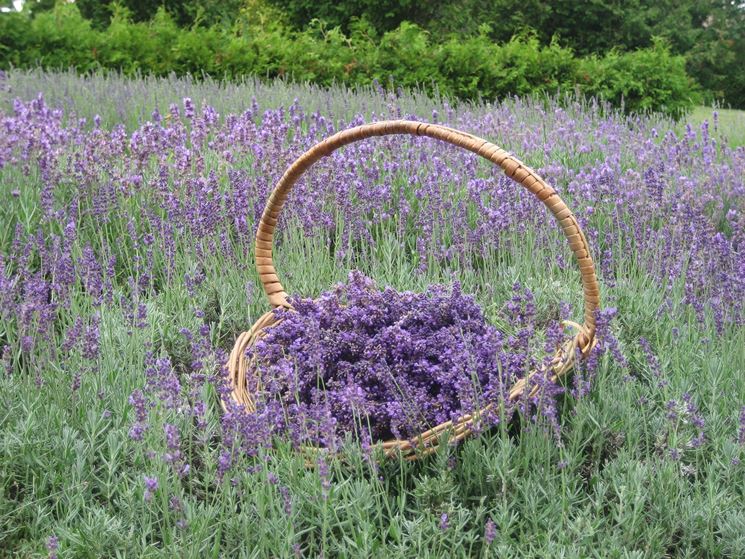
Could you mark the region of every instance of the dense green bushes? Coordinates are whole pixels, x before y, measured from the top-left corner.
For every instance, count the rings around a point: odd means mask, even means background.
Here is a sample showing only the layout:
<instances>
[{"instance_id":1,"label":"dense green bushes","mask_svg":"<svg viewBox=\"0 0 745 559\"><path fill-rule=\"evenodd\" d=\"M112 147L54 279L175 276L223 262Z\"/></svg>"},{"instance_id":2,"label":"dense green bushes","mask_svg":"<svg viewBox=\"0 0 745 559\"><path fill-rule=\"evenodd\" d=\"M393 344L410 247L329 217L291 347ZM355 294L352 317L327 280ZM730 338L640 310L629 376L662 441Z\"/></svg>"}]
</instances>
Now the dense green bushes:
<instances>
[{"instance_id":1,"label":"dense green bushes","mask_svg":"<svg viewBox=\"0 0 745 559\"><path fill-rule=\"evenodd\" d=\"M227 78L250 74L326 84L343 83L354 85L391 81L398 86L416 86L464 99L492 99L510 95L539 94L574 89L604 98L631 111L648 110L676 113L698 100L698 92L685 71L684 58L671 55L667 47L659 41L649 48L627 53L612 51L603 56L576 57L571 50L554 42L544 47L534 35L525 35L500 45L490 40L486 26L473 36L432 41L429 34L416 25L405 22L381 36L363 19L352 23L346 35L338 28L329 29L317 22L303 31L293 31L279 23L278 14L259 10L244 15L232 28L212 27L180 28L163 9L149 22L132 22L126 10L116 7L110 24L104 31L93 28L74 5L61 5L31 18L24 14L5 14L0 17L0 59L2 66L62 68L74 67L83 72L106 68L129 74L205 74Z\"/></svg>"},{"instance_id":2,"label":"dense green bushes","mask_svg":"<svg viewBox=\"0 0 745 559\"><path fill-rule=\"evenodd\" d=\"M622 99L626 109L637 112L663 109L663 112L674 113L684 109L696 96L691 94L690 78L685 73L685 59L681 56L673 56L661 40L657 40L652 48L642 49L625 53L611 51L601 58L591 57L581 59L581 73L586 81L582 88L585 93L602 98L617 100Z\"/></svg>"},{"instance_id":3,"label":"dense green bushes","mask_svg":"<svg viewBox=\"0 0 745 559\"><path fill-rule=\"evenodd\" d=\"M433 0L425 2L378 0L265 0L281 8L293 25L303 28L315 17L348 31L356 19L367 19L379 33L395 29L404 20L415 22L436 37L466 37L475 35L487 25L487 35L494 42L505 43L515 35L530 30L544 47L556 42L582 56L595 55L602 56L612 50L632 51L653 46L657 36L667 39L672 53L685 56L687 72L703 87L707 100L745 109L745 13L745 2L729 0L560 0ZM187 0L191 2L205 2L209 0ZM143 0L124 0L130 3Z\"/></svg>"}]
</instances>

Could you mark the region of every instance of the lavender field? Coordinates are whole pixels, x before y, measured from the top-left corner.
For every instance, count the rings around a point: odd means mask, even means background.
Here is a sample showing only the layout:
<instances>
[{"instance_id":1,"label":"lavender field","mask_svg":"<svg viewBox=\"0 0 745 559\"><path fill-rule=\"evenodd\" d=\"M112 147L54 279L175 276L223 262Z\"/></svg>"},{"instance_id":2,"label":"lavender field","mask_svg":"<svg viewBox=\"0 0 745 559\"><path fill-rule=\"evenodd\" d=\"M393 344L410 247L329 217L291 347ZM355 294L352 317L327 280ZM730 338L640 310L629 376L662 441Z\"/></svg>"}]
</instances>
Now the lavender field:
<instances>
[{"instance_id":1,"label":"lavender field","mask_svg":"<svg viewBox=\"0 0 745 559\"><path fill-rule=\"evenodd\" d=\"M676 122L656 116L624 116L597 102L572 98L508 99L498 104L454 104L415 93L334 89L249 81L239 84L13 71L0 82L0 557L745 557L745 151L743 130L720 126L716 114L701 123ZM366 122L400 118L437 122L486 138L521 158L557 189L579 220L594 252L601 289L598 349L550 398L523 402L512 421L499 421L478 436L415 463L381 459L364 444L335 434L345 459L323 458L311 469L273 418L220 407L227 390L224 364L237 336L269 309L252 262L255 227L273 184L298 155L333 132ZM474 155L428 138L386 137L353 144L323 160L294 189L281 222L275 260L288 292L314 298L359 270L382 287L423 292L433 285L459 283L506 342L498 359L520 369L545 357L560 319L580 320L582 293L578 270L560 229L537 199Z\"/></svg>"}]
</instances>

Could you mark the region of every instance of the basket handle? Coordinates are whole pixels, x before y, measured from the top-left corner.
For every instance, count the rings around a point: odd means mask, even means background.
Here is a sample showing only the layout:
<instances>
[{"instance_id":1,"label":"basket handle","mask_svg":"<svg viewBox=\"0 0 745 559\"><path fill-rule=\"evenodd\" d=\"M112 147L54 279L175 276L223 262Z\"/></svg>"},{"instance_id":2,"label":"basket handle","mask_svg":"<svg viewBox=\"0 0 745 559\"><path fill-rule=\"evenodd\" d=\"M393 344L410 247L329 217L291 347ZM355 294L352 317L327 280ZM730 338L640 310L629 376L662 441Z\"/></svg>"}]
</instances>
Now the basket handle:
<instances>
[{"instance_id":1,"label":"basket handle","mask_svg":"<svg viewBox=\"0 0 745 559\"><path fill-rule=\"evenodd\" d=\"M340 131L317 144L300 156L285 172L275 187L267 202L258 227L255 244L255 263L265 292L272 307L289 307L287 295L278 278L272 259L273 235L282 208L293 186L308 168L323 157L346 145L369 137L399 134L426 136L447 142L475 153L501 167L507 176L519 183L536 196L551 212L557 220L575 256L580 269L584 295L584 331L578 334L577 342L580 348L587 348L593 339L595 331L595 312L599 307L599 287L588 243L575 217L554 189L522 162L497 146L481 138L453 129L439 125L405 120L394 120L371 123Z\"/></svg>"}]
</instances>

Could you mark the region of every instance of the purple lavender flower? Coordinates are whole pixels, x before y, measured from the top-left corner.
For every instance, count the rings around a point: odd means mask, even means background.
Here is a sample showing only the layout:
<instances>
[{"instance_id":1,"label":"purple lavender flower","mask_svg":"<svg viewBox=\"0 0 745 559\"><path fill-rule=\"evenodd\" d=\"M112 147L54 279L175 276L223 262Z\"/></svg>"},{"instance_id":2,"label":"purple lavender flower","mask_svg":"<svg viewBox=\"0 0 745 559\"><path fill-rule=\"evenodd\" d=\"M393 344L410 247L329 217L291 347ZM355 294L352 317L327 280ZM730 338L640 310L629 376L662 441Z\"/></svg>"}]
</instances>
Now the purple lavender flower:
<instances>
[{"instance_id":1,"label":"purple lavender flower","mask_svg":"<svg viewBox=\"0 0 745 559\"><path fill-rule=\"evenodd\" d=\"M184 110L184 114L185 118L189 119L193 119L195 115L195 110L193 102L191 98L185 97L183 100Z\"/></svg>"},{"instance_id":2,"label":"purple lavender flower","mask_svg":"<svg viewBox=\"0 0 745 559\"><path fill-rule=\"evenodd\" d=\"M497 535L497 529L496 525L490 517L485 524L484 539L486 544L489 545L494 541Z\"/></svg>"},{"instance_id":3,"label":"purple lavender flower","mask_svg":"<svg viewBox=\"0 0 745 559\"><path fill-rule=\"evenodd\" d=\"M324 456L320 456L317 462L319 476L321 481L322 495L325 501L328 497L331 487L330 472L328 464Z\"/></svg>"},{"instance_id":4,"label":"purple lavender flower","mask_svg":"<svg viewBox=\"0 0 745 559\"><path fill-rule=\"evenodd\" d=\"M135 327L142 329L148 327L147 316L147 306L143 303L138 304L137 312L135 318Z\"/></svg>"},{"instance_id":5,"label":"purple lavender flower","mask_svg":"<svg viewBox=\"0 0 745 559\"><path fill-rule=\"evenodd\" d=\"M662 370L657 357L654 353L648 341L643 337L639 337L639 343L646 357L647 363L650 368L653 375L658 381L657 384L660 389L667 385L667 381L663 377Z\"/></svg>"},{"instance_id":6,"label":"purple lavender flower","mask_svg":"<svg viewBox=\"0 0 745 559\"><path fill-rule=\"evenodd\" d=\"M129 429L128 434L129 438L135 441L142 441L144 434L147 430L147 426L142 423L136 423Z\"/></svg>"},{"instance_id":7,"label":"purple lavender flower","mask_svg":"<svg viewBox=\"0 0 745 559\"><path fill-rule=\"evenodd\" d=\"M168 450L178 451L180 443L178 429L175 425L169 424L164 424L164 431L166 438L166 442Z\"/></svg>"},{"instance_id":8,"label":"purple lavender flower","mask_svg":"<svg viewBox=\"0 0 745 559\"><path fill-rule=\"evenodd\" d=\"M148 502L151 500L155 492L159 486L157 478L153 477L144 476L145 491L144 492L144 500Z\"/></svg>"},{"instance_id":9,"label":"purple lavender flower","mask_svg":"<svg viewBox=\"0 0 745 559\"><path fill-rule=\"evenodd\" d=\"M285 486L280 486L279 490L283 501L283 509L286 515L286 516L290 517L292 514L292 500L291 495L289 489Z\"/></svg>"},{"instance_id":10,"label":"purple lavender flower","mask_svg":"<svg viewBox=\"0 0 745 559\"><path fill-rule=\"evenodd\" d=\"M449 525L449 519L448 514L443 512L440 517L439 524L439 528L441 531L445 531L448 529Z\"/></svg>"},{"instance_id":11,"label":"purple lavender flower","mask_svg":"<svg viewBox=\"0 0 745 559\"><path fill-rule=\"evenodd\" d=\"M21 351L24 353L29 354L33 351L34 347L34 340L32 336L26 335L27 336L22 336L21 341Z\"/></svg>"},{"instance_id":12,"label":"purple lavender flower","mask_svg":"<svg viewBox=\"0 0 745 559\"><path fill-rule=\"evenodd\" d=\"M190 469L190 465L182 461L182 454L180 446L180 437L178 428L172 424L167 423L163 426L166 442L167 451L163 454L163 459L167 464L171 465L180 477L186 477L189 473Z\"/></svg>"},{"instance_id":13,"label":"purple lavender flower","mask_svg":"<svg viewBox=\"0 0 745 559\"><path fill-rule=\"evenodd\" d=\"M223 479L224 476L230 468L232 464L232 453L226 450L221 452L218 458L218 463L217 474L219 479Z\"/></svg>"},{"instance_id":14,"label":"purple lavender flower","mask_svg":"<svg viewBox=\"0 0 745 559\"><path fill-rule=\"evenodd\" d=\"M10 375L12 371L12 351L10 345L3 345L2 357L0 358L0 362L2 362L2 367L6 375Z\"/></svg>"},{"instance_id":15,"label":"purple lavender flower","mask_svg":"<svg viewBox=\"0 0 745 559\"><path fill-rule=\"evenodd\" d=\"M49 556L48 554L49 559L57 559L57 553L59 546L59 541L56 535L51 535L47 540L46 547L49 552Z\"/></svg>"},{"instance_id":16,"label":"purple lavender flower","mask_svg":"<svg viewBox=\"0 0 745 559\"><path fill-rule=\"evenodd\" d=\"M679 419L678 404L677 400L669 400L666 404L667 413L666 418L671 422L675 422Z\"/></svg>"},{"instance_id":17,"label":"purple lavender flower","mask_svg":"<svg viewBox=\"0 0 745 559\"><path fill-rule=\"evenodd\" d=\"M78 391L81 385L82 380L82 376L80 371L78 369L73 375L73 379L71 385L71 392L74 394Z\"/></svg>"},{"instance_id":18,"label":"purple lavender flower","mask_svg":"<svg viewBox=\"0 0 745 559\"><path fill-rule=\"evenodd\" d=\"M170 358L156 358L152 352L146 353L146 363L147 367L145 373L147 380L146 389L156 398L162 401L167 409L176 409L181 403L181 384L173 368Z\"/></svg>"},{"instance_id":19,"label":"purple lavender flower","mask_svg":"<svg viewBox=\"0 0 745 559\"><path fill-rule=\"evenodd\" d=\"M182 505L181 501L176 495L172 495L169 499L169 509L175 512L181 512L182 510Z\"/></svg>"},{"instance_id":20,"label":"purple lavender flower","mask_svg":"<svg viewBox=\"0 0 745 559\"><path fill-rule=\"evenodd\" d=\"M91 324L86 328L83 340L83 344L82 353L84 358L91 360L95 360L98 356L99 352L100 336L99 328L100 326L100 316L95 313Z\"/></svg>"},{"instance_id":21,"label":"purple lavender flower","mask_svg":"<svg viewBox=\"0 0 745 559\"><path fill-rule=\"evenodd\" d=\"M148 405L143 393L141 390L137 389L133 391L128 400L129 404L134 408L136 418L138 422L145 422L148 417Z\"/></svg>"}]
</instances>

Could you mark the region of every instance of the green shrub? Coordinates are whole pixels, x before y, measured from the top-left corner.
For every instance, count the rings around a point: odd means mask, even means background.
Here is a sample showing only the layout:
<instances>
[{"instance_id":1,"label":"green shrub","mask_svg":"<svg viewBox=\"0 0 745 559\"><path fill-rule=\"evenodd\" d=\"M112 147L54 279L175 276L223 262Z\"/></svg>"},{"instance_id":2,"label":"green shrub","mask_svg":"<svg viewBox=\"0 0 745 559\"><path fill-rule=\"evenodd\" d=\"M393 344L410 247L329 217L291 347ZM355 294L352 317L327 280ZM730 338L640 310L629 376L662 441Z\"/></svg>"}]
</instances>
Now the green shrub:
<instances>
[{"instance_id":1,"label":"green shrub","mask_svg":"<svg viewBox=\"0 0 745 559\"><path fill-rule=\"evenodd\" d=\"M701 96L692 79L686 74L684 57L672 55L667 45L661 40L657 39L652 47L624 53L611 51L601 58L591 57L581 59L579 84L583 92L606 99L617 105L623 102L624 108L630 112L656 111L671 114L679 114L692 105L700 101Z\"/></svg>"},{"instance_id":2,"label":"green shrub","mask_svg":"<svg viewBox=\"0 0 745 559\"><path fill-rule=\"evenodd\" d=\"M37 64L50 68L75 67L83 73L100 67L97 62L100 44L100 34L93 30L89 21L83 18L77 8L72 4L61 4L55 9L38 15L30 21L29 40L23 62L25 64Z\"/></svg>"},{"instance_id":3,"label":"green shrub","mask_svg":"<svg viewBox=\"0 0 745 559\"><path fill-rule=\"evenodd\" d=\"M28 50L29 34L28 32L30 24L27 14L23 13L7 13L5 14L0 14L0 64L2 68L7 69L10 65L19 66L26 63L25 54Z\"/></svg>"},{"instance_id":4,"label":"green shrub","mask_svg":"<svg viewBox=\"0 0 745 559\"><path fill-rule=\"evenodd\" d=\"M350 31L356 20L363 19L371 23L377 31L392 31L405 21L421 24L429 22L448 2L441 0L430 0L426 2L418 2L414 0L269 0L270 3L287 13L292 23L298 28L302 28L315 19L319 19L334 27L339 27L346 31Z\"/></svg>"},{"instance_id":5,"label":"green shrub","mask_svg":"<svg viewBox=\"0 0 745 559\"><path fill-rule=\"evenodd\" d=\"M391 79L395 83L405 87L420 85L430 90L435 84L442 84L442 89L449 89L439 69L436 58L436 53L439 48L430 44L428 33L417 26L404 21L398 28L383 35L377 48L373 60L374 68L372 77L381 82Z\"/></svg>"},{"instance_id":6,"label":"green shrub","mask_svg":"<svg viewBox=\"0 0 745 559\"><path fill-rule=\"evenodd\" d=\"M101 68L119 71L127 75L142 73L164 76L170 73L232 78L250 74L268 78L279 77L322 84L342 83L361 86L376 81L407 87L418 87L460 99L495 99L510 95L547 94L575 88L632 111L659 111L675 115L700 98L691 79L686 75L684 58L673 55L660 40L650 48L624 53L613 51L601 58L596 56L581 58L555 41L545 47L534 34L527 34L500 45L489 39L489 28L483 25L475 36L434 41L426 30L407 21L379 37L371 23L361 19L352 24L348 35L317 20L304 31L292 31L269 11L247 10L231 29L216 27L181 28L163 8L148 22L133 22L129 10L115 4L111 22L105 30L94 29L73 4L59 4L54 10L43 12L31 18L19 13L0 16L0 67L41 65L46 68L75 68L83 72Z\"/></svg>"}]
</instances>

